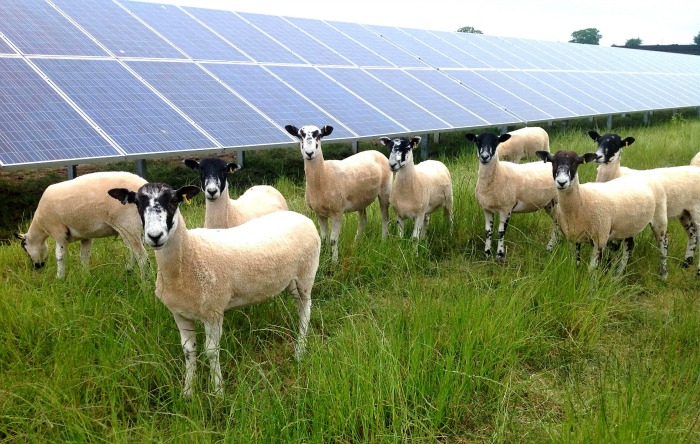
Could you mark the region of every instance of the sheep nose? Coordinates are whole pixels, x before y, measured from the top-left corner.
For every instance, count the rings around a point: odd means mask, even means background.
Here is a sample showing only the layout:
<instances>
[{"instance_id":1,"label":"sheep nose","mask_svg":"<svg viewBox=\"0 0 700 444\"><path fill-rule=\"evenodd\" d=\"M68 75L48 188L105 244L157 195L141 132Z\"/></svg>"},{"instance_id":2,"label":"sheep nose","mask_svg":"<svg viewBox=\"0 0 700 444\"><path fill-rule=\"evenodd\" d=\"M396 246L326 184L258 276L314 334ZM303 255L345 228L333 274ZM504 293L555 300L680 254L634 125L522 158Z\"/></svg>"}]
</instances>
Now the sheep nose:
<instances>
[{"instance_id":1,"label":"sheep nose","mask_svg":"<svg viewBox=\"0 0 700 444\"><path fill-rule=\"evenodd\" d=\"M35 269L38 269L36 270L43 268L45 266L45 262L38 262L40 263L35 263L33 264Z\"/></svg>"},{"instance_id":2,"label":"sheep nose","mask_svg":"<svg viewBox=\"0 0 700 444\"><path fill-rule=\"evenodd\" d=\"M160 232L159 233L155 235L150 233L147 234L149 239L154 243L157 244L159 239L161 239L164 233Z\"/></svg>"},{"instance_id":3,"label":"sheep nose","mask_svg":"<svg viewBox=\"0 0 700 444\"><path fill-rule=\"evenodd\" d=\"M566 185L567 181L568 180L562 179L557 179L556 181L558 186L561 188L562 188Z\"/></svg>"},{"instance_id":4,"label":"sheep nose","mask_svg":"<svg viewBox=\"0 0 700 444\"><path fill-rule=\"evenodd\" d=\"M216 188L207 188L207 190L206 191L209 196L212 197L217 193L218 189Z\"/></svg>"}]
</instances>

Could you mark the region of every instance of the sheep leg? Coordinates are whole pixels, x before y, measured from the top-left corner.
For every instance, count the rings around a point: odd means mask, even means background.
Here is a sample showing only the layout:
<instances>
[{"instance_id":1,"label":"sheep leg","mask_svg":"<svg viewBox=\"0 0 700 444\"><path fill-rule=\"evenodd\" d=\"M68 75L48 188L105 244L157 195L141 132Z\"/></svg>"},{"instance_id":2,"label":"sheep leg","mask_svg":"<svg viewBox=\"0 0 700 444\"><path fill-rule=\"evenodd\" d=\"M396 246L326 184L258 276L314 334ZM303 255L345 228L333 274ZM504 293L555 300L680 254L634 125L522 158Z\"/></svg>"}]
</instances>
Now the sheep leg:
<instances>
[{"instance_id":1,"label":"sheep leg","mask_svg":"<svg viewBox=\"0 0 700 444\"><path fill-rule=\"evenodd\" d=\"M222 380L223 382L220 365L220 350L219 345L222 332L223 316L212 322L203 322L206 336L206 347L205 351L209 361L210 369L210 381L215 390L215 394L221 395L223 391Z\"/></svg>"},{"instance_id":2,"label":"sheep leg","mask_svg":"<svg viewBox=\"0 0 700 444\"><path fill-rule=\"evenodd\" d=\"M84 268L89 268L89 263L91 248L93 243L93 239L80 239L80 251L81 263Z\"/></svg>"},{"instance_id":3,"label":"sheep leg","mask_svg":"<svg viewBox=\"0 0 700 444\"><path fill-rule=\"evenodd\" d=\"M129 231L114 227L114 228L127 246L130 251L130 260L126 267L127 271L133 270L134 264L138 264L142 277L146 278L146 272L148 261L148 255L144 247L140 236L134 236Z\"/></svg>"},{"instance_id":4,"label":"sheep leg","mask_svg":"<svg viewBox=\"0 0 700 444\"><path fill-rule=\"evenodd\" d=\"M451 233L453 233L454 229L453 213L452 211L451 204L449 207L447 206L444 207L444 216L448 219L449 223L450 234Z\"/></svg>"},{"instance_id":5,"label":"sheep leg","mask_svg":"<svg viewBox=\"0 0 700 444\"><path fill-rule=\"evenodd\" d=\"M399 238L403 238L404 234L404 219L398 216L397 215L396 219L398 230L398 234Z\"/></svg>"},{"instance_id":6,"label":"sheep leg","mask_svg":"<svg viewBox=\"0 0 700 444\"><path fill-rule=\"evenodd\" d=\"M355 240L358 240L362 235L366 226L367 220L367 214L366 209L362 209L358 211L358 217L359 215L357 231L355 236Z\"/></svg>"},{"instance_id":7,"label":"sheep leg","mask_svg":"<svg viewBox=\"0 0 700 444\"><path fill-rule=\"evenodd\" d=\"M589 267L590 270L596 269L602 257L603 249L602 245L606 245L604 241L603 243L599 244L594 243L592 251L591 256Z\"/></svg>"},{"instance_id":8,"label":"sheep leg","mask_svg":"<svg viewBox=\"0 0 700 444\"><path fill-rule=\"evenodd\" d=\"M511 212L499 212L499 219L498 244L496 257L496 261L500 262L504 261L505 255L505 247L504 242L507 229Z\"/></svg>"},{"instance_id":9,"label":"sheep leg","mask_svg":"<svg viewBox=\"0 0 700 444\"><path fill-rule=\"evenodd\" d=\"M616 272L616 277L621 277L623 274L629 259L630 254L634 246L634 241L633 237L628 237L623 240L624 246L621 261Z\"/></svg>"},{"instance_id":10,"label":"sheep leg","mask_svg":"<svg viewBox=\"0 0 700 444\"><path fill-rule=\"evenodd\" d=\"M387 194L383 197L380 193L379 199L382 222L382 239L385 239L388 235L388 227L390 218L389 213L389 193L385 193Z\"/></svg>"},{"instance_id":11,"label":"sheep leg","mask_svg":"<svg viewBox=\"0 0 700 444\"><path fill-rule=\"evenodd\" d=\"M556 214L556 203L554 200L544 207L545 210L552 219L552 226L550 236L550 238L546 247L546 251L552 251L557 239L557 232L559 228L558 222Z\"/></svg>"},{"instance_id":12,"label":"sheep leg","mask_svg":"<svg viewBox=\"0 0 700 444\"><path fill-rule=\"evenodd\" d=\"M694 257L697 244L697 229L695 221L689 213L684 211L680 218L680 221L687 234L688 238L687 246L685 255L685 259L683 263L683 267L689 267L693 262Z\"/></svg>"},{"instance_id":13,"label":"sheep leg","mask_svg":"<svg viewBox=\"0 0 700 444\"><path fill-rule=\"evenodd\" d=\"M576 243L576 265L577 267L580 265L581 259L581 243Z\"/></svg>"},{"instance_id":14,"label":"sheep leg","mask_svg":"<svg viewBox=\"0 0 700 444\"><path fill-rule=\"evenodd\" d=\"M431 219L431 215L427 213L424 217L424 222L422 228L421 226L420 239L424 239L427 229Z\"/></svg>"},{"instance_id":15,"label":"sheep leg","mask_svg":"<svg viewBox=\"0 0 700 444\"><path fill-rule=\"evenodd\" d=\"M299 286L298 282L294 281L290 285L289 289L296 300L299 317L299 334L295 348L295 359L300 362L306 349L306 338L308 331L310 317L311 305L310 290L306 291Z\"/></svg>"},{"instance_id":16,"label":"sheep leg","mask_svg":"<svg viewBox=\"0 0 700 444\"><path fill-rule=\"evenodd\" d=\"M330 240L332 251L332 258L333 262L338 262L338 244L342 223L342 215L336 216L331 219L331 231Z\"/></svg>"},{"instance_id":17,"label":"sheep leg","mask_svg":"<svg viewBox=\"0 0 700 444\"><path fill-rule=\"evenodd\" d=\"M65 255L67 246L67 242L63 240L56 239L56 244L55 253L57 261L57 278L61 279L65 277Z\"/></svg>"},{"instance_id":18,"label":"sheep leg","mask_svg":"<svg viewBox=\"0 0 700 444\"><path fill-rule=\"evenodd\" d=\"M328 218L324 216L319 215L318 218L320 230L320 237L323 244L328 238Z\"/></svg>"},{"instance_id":19,"label":"sheep leg","mask_svg":"<svg viewBox=\"0 0 700 444\"><path fill-rule=\"evenodd\" d=\"M494 220L494 213L486 210L483 210L485 221L485 232L486 230L485 239L485 243L484 256L483 254L484 259L488 259L491 254L491 249L492 235Z\"/></svg>"},{"instance_id":20,"label":"sheep leg","mask_svg":"<svg viewBox=\"0 0 700 444\"><path fill-rule=\"evenodd\" d=\"M418 241L423 238L424 225L426 217L426 214L422 214L415 218L414 229L412 234L412 238Z\"/></svg>"},{"instance_id":21,"label":"sheep leg","mask_svg":"<svg viewBox=\"0 0 700 444\"><path fill-rule=\"evenodd\" d=\"M191 397L192 393L192 382L196 368L196 336L195 323L193 320L187 319L176 313L172 313L180 333L181 345L182 346L185 358L185 373L183 395L187 398Z\"/></svg>"}]
</instances>

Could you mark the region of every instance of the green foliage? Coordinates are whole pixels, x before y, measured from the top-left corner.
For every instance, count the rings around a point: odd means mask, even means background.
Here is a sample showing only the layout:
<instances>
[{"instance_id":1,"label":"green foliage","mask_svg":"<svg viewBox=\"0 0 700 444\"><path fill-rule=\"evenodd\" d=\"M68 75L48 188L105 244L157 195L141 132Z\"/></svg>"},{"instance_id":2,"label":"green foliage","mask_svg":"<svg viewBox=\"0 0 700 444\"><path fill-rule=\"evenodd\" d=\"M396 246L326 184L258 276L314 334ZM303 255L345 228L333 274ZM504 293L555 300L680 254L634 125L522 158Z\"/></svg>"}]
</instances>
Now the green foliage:
<instances>
[{"instance_id":1,"label":"green foliage","mask_svg":"<svg viewBox=\"0 0 700 444\"><path fill-rule=\"evenodd\" d=\"M638 47L642 45L642 39L638 38L631 38L626 41L624 46L627 47Z\"/></svg>"},{"instance_id":2,"label":"green foliage","mask_svg":"<svg viewBox=\"0 0 700 444\"><path fill-rule=\"evenodd\" d=\"M696 45L700 45L700 31L693 39L693 40Z\"/></svg>"},{"instance_id":3,"label":"green foliage","mask_svg":"<svg viewBox=\"0 0 700 444\"><path fill-rule=\"evenodd\" d=\"M483 217L473 194L479 162L461 133L448 133L431 150L431 156L444 162L451 171L455 196L455 225L451 231L441 212L433 216L424 241L417 245L394 234L382 242L378 205L370 206L366 237L353 241L358 216L347 215L340 237L340 263L330 262L330 247L324 247L314 290L308 351L300 364L292 358L298 318L294 301L287 293L270 302L226 313L220 359L226 385L223 398L210 393L201 325L198 329L200 352L195 395L190 401L181 397L184 361L173 317L154 295L155 261L148 281L124 271L129 252L118 239L96 240L90 270L81 270L77 245L72 243L67 254L67 279L57 282L53 256L44 270L33 271L21 246L14 242L0 249L0 437L7 442L377 442L699 442L700 364L700 292L694 269L682 269L686 235L678 222L670 222L669 280L658 279L658 251L650 230L637 237L627 275L615 280L606 267L592 274L585 266L575 267L575 249L561 241L549 255L544 252L550 221L544 214L516 214L510 220L505 264L480 260L484 234ZM698 148L700 121L690 115L682 126L670 122L613 128L612 132L637 138L624 154L624 164L635 169L687 164ZM602 122L573 121L565 129L549 128L552 149L565 148L582 153L596 150L586 130L607 131ZM279 175L269 180L287 197L291 209L312 216L304 202L303 181ZM168 162L149 164L149 172L168 181L196 181L196 173L180 170L181 160L169 165L181 178L168 175ZM189 227L202 226L205 205L200 197L181 209ZM297 174L296 168L270 160L263 171ZM595 166L587 163L578 169L584 182L595 177ZM254 169L266 151L248 157L246 169ZM364 141L360 149L379 148ZM337 146L337 155L343 156L347 147ZM295 148L288 155L301 157Z\"/></svg>"},{"instance_id":4,"label":"green foliage","mask_svg":"<svg viewBox=\"0 0 700 444\"><path fill-rule=\"evenodd\" d=\"M587 28L581 30L575 31L571 33L572 39L568 42L573 43L598 45L600 40L601 40L602 36L597 28Z\"/></svg>"},{"instance_id":5,"label":"green foliage","mask_svg":"<svg viewBox=\"0 0 700 444\"><path fill-rule=\"evenodd\" d=\"M483 34L483 32L471 26L466 26L458 29L457 32L471 33L478 34Z\"/></svg>"}]
</instances>

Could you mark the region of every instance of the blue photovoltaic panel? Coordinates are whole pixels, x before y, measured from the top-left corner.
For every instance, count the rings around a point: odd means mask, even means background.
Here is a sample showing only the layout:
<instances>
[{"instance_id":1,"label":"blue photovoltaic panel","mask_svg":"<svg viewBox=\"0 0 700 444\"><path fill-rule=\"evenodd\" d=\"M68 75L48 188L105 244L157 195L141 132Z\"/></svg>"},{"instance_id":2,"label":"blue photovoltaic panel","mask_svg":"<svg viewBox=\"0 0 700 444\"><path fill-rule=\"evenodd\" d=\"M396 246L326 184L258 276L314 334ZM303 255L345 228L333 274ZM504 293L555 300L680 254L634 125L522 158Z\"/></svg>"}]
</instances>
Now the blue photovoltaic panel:
<instances>
[{"instance_id":1,"label":"blue photovoltaic panel","mask_svg":"<svg viewBox=\"0 0 700 444\"><path fill-rule=\"evenodd\" d=\"M145 22L151 26L194 60L201 60L250 61L250 59L210 31L176 6L152 3L130 2L124 2L125 6Z\"/></svg>"},{"instance_id":2,"label":"blue photovoltaic panel","mask_svg":"<svg viewBox=\"0 0 700 444\"><path fill-rule=\"evenodd\" d=\"M289 136L281 128L276 126L228 90L219 82L193 63L169 62L128 62L128 65L207 132L225 146L250 146L268 143L282 143L289 142Z\"/></svg>"},{"instance_id":3,"label":"blue photovoltaic panel","mask_svg":"<svg viewBox=\"0 0 700 444\"><path fill-rule=\"evenodd\" d=\"M445 67L455 68L464 66L460 64L422 42L414 38L405 32L398 28L383 26L366 26L408 52L417 56L426 63L438 68Z\"/></svg>"},{"instance_id":4,"label":"blue photovoltaic panel","mask_svg":"<svg viewBox=\"0 0 700 444\"><path fill-rule=\"evenodd\" d=\"M514 114L525 121L536 121L552 119L552 116L543 111L492 82L488 78L493 72L461 70L450 70L445 73L456 79L485 97L504 107L508 111Z\"/></svg>"},{"instance_id":5,"label":"blue photovoltaic panel","mask_svg":"<svg viewBox=\"0 0 700 444\"><path fill-rule=\"evenodd\" d=\"M320 127L327 124L334 126L334 131L327 139L342 138L351 138L357 136L343 127L338 121L334 119L287 86L259 65L231 64L205 64L206 69L210 71L220 79L233 88L248 101L267 115L282 127L288 124L300 125L304 122L314 124ZM311 97L316 96L315 92Z\"/></svg>"},{"instance_id":6,"label":"blue photovoltaic panel","mask_svg":"<svg viewBox=\"0 0 700 444\"><path fill-rule=\"evenodd\" d=\"M578 87L573 84L568 83L550 72L544 71L529 71L528 74L536 78L542 82L572 97L594 110L595 114L615 113L617 110L604 101L596 97L589 88L582 87Z\"/></svg>"},{"instance_id":7,"label":"blue photovoltaic panel","mask_svg":"<svg viewBox=\"0 0 700 444\"><path fill-rule=\"evenodd\" d=\"M542 46L535 41L501 37L497 39L508 52L518 54L521 58L525 58L534 64L539 68L544 69L563 69L568 70L575 69L569 65L562 59L548 52L544 51Z\"/></svg>"},{"instance_id":8,"label":"blue photovoltaic panel","mask_svg":"<svg viewBox=\"0 0 700 444\"><path fill-rule=\"evenodd\" d=\"M578 58L573 53L570 47L577 44L565 43L561 43L545 41L538 41L537 43L543 47L543 51L547 51L552 54L552 56L560 59L575 70L587 70L592 69L587 60Z\"/></svg>"},{"instance_id":9,"label":"blue photovoltaic panel","mask_svg":"<svg viewBox=\"0 0 700 444\"><path fill-rule=\"evenodd\" d=\"M514 52L510 52L503 41L499 41L497 37L479 35L477 34L471 34L475 36L471 42L476 46L478 46L493 56L497 57L520 69L530 69L537 68L537 65L528 60L527 56Z\"/></svg>"},{"instance_id":10,"label":"blue photovoltaic panel","mask_svg":"<svg viewBox=\"0 0 700 444\"><path fill-rule=\"evenodd\" d=\"M681 76L666 74L660 74L656 75L650 75L650 78L661 84L671 85L674 89L675 93L689 98L691 102L695 104L700 103L700 76Z\"/></svg>"},{"instance_id":11,"label":"blue photovoltaic panel","mask_svg":"<svg viewBox=\"0 0 700 444\"><path fill-rule=\"evenodd\" d=\"M109 0L52 0L56 5L91 34L117 57L177 58L185 58L182 54L136 19L121 7Z\"/></svg>"},{"instance_id":12,"label":"blue photovoltaic panel","mask_svg":"<svg viewBox=\"0 0 700 444\"><path fill-rule=\"evenodd\" d=\"M16 52L6 43L1 39L0 40L0 54L16 54Z\"/></svg>"},{"instance_id":13,"label":"blue photovoltaic panel","mask_svg":"<svg viewBox=\"0 0 700 444\"><path fill-rule=\"evenodd\" d=\"M389 62L348 37L344 34L322 21L309 19L293 18L286 18L286 19L316 38L335 50L341 55L353 63L359 66L393 66Z\"/></svg>"},{"instance_id":14,"label":"blue photovoltaic panel","mask_svg":"<svg viewBox=\"0 0 700 444\"><path fill-rule=\"evenodd\" d=\"M606 73L582 73L582 77L589 79L588 83L603 91L620 98L621 100L624 98L625 103L631 105L633 109L646 109L654 106L652 101L644 97L644 93L640 91L635 91L623 85L618 84Z\"/></svg>"},{"instance_id":15,"label":"blue photovoltaic panel","mask_svg":"<svg viewBox=\"0 0 700 444\"><path fill-rule=\"evenodd\" d=\"M108 55L87 36L72 24L57 11L43 0L1 0L0 5L0 31L25 54L66 55L104 56Z\"/></svg>"},{"instance_id":16,"label":"blue photovoltaic panel","mask_svg":"<svg viewBox=\"0 0 700 444\"><path fill-rule=\"evenodd\" d=\"M524 84L519 81L515 80L515 76L511 76L511 72L489 72L484 74L489 80L497 84L515 95L549 114L554 118L575 117L582 114L587 115L591 112L588 108L582 112L574 111L565 107L563 103L553 100L550 95L539 92L546 86L540 85L539 81L533 78L520 77L528 83Z\"/></svg>"},{"instance_id":17,"label":"blue photovoltaic panel","mask_svg":"<svg viewBox=\"0 0 700 444\"><path fill-rule=\"evenodd\" d=\"M216 147L214 143L207 138L116 61L109 60L45 59L35 59L34 62L88 115L112 138L118 143L127 154L165 153Z\"/></svg>"},{"instance_id":18,"label":"blue photovoltaic panel","mask_svg":"<svg viewBox=\"0 0 700 444\"><path fill-rule=\"evenodd\" d=\"M322 108L342 122L359 135L366 136L401 133L409 130L399 125L340 86L313 67L269 66L269 70L306 96L312 99Z\"/></svg>"},{"instance_id":19,"label":"blue photovoltaic panel","mask_svg":"<svg viewBox=\"0 0 700 444\"><path fill-rule=\"evenodd\" d=\"M0 163L4 166L22 164L38 164L72 160L80 160L102 158L112 159L123 156L103 138L72 108L21 58L0 58Z\"/></svg>"},{"instance_id":20,"label":"blue photovoltaic panel","mask_svg":"<svg viewBox=\"0 0 700 444\"><path fill-rule=\"evenodd\" d=\"M480 118L482 122L476 121L473 126L481 126L487 124L500 125L504 124L517 123L519 119L508 113L498 106L478 95L470 89L460 84L439 71L433 70L416 69L407 71L411 75L448 97L457 102Z\"/></svg>"},{"instance_id":21,"label":"blue photovoltaic panel","mask_svg":"<svg viewBox=\"0 0 700 444\"><path fill-rule=\"evenodd\" d=\"M486 64L498 69L506 69L515 68L515 65L507 60L510 56L504 59L489 52L478 46L479 36L475 34L457 32L451 33L430 31L434 34L438 35L443 39Z\"/></svg>"},{"instance_id":22,"label":"blue photovoltaic panel","mask_svg":"<svg viewBox=\"0 0 700 444\"><path fill-rule=\"evenodd\" d=\"M576 97L568 94L541 80L533 75L533 72L521 71L508 71L503 74L536 91L562 107L573 112L576 116L587 116L597 114L596 110L590 107Z\"/></svg>"},{"instance_id":23,"label":"blue photovoltaic panel","mask_svg":"<svg viewBox=\"0 0 700 444\"><path fill-rule=\"evenodd\" d=\"M592 79L578 72L552 71L551 74L556 77L583 90L611 106L618 112L631 112L634 108L626 102L621 101L621 95L614 92L610 93L603 90L603 89L610 90L607 88L600 89L601 85L597 85ZM630 100L625 95L624 100Z\"/></svg>"},{"instance_id":24,"label":"blue photovoltaic panel","mask_svg":"<svg viewBox=\"0 0 700 444\"><path fill-rule=\"evenodd\" d=\"M405 29L404 31L408 33L415 38L426 44L430 47L439 51L464 67L471 68L491 68L488 64L477 59L460 48L440 38L440 34L446 34L446 32L442 33L432 32L426 30L414 29Z\"/></svg>"},{"instance_id":25,"label":"blue photovoltaic panel","mask_svg":"<svg viewBox=\"0 0 700 444\"><path fill-rule=\"evenodd\" d=\"M418 104L454 127L459 127L478 126L483 124L484 122L459 104L426 85L419 80L398 69L374 69L367 72L372 75L409 98Z\"/></svg>"},{"instance_id":26,"label":"blue photovoltaic panel","mask_svg":"<svg viewBox=\"0 0 700 444\"><path fill-rule=\"evenodd\" d=\"M416 56L410 54L384 39L372 31L359 24L342 22L327 21L327 23L360 44L366 47L383 58L387 60L395 66L402 67L426 67L427 65L419 60Z\"/></svg>"},{"instance_id":27,"label":"blue photovoltaic panel","mask_svg":"<svg viewBox=\"0 0 700 444\"><path fill-rule=\"evenodd\" d=\"M631 96L634 91L635 97L642 101L649 100L655 106L661 108L672 108L679 105L676 101L668 99L663 92L643 81L648 76L644 75L635 75L615 73L607 73L606 75L610 81L615 82L619 87Z\"/></svg>"},{"instance_id":28,"label":"blue photovoltaic panel","mask_svg":"<svg viewBox=\"0 0 700 444\"><path fill-rule=\"evenodd\" d=\"M301 59L238 16L231 12L188 7L184 9L257 62L286 63L304 63Z\"/></svg>"},{"instance_id":29,"label":"blue photovoltaic panel","mask_svg":"<svg viewBox=\"0 0 700 444\"><path fill-rule=\"evenodd\" d=\"M411 131L415 131L433 129L450 128L449 124L439 119L426 110L422 109L405 97L394 91L376 79L359 69L333 68L324 68L323 71L342 84L406 127Z\"/></svg>"},{"instance_id":30,"label":"blue photovoltaic panel","mask_svg":"<svg viewBox=\"0 0 700 444\"><path fill-rule=\"evenodd\" d=\"M618 75L622 77L618 80L626 84L634 85L641 90L651 90L665 103L667 108L675 107L692 106L694 102L690 100L685 94L681 94L666 82L661 83L657 81L656 77L646 75L642 76L628 73Z\"/></svg>"},{"instance_id":31,"label":"blue photovoltaic panel","mask_svg":"<svg viewBox=\"0 0 700 444\"><path fill-rule=\"evenodd\" d=\"M349 61L338 54L304 32L281 17L265 15L245 13L238 13L242 18L248 21L276 40L282 43L311 64L324 65L352 65Z\"/></svg>"}]
</instances>

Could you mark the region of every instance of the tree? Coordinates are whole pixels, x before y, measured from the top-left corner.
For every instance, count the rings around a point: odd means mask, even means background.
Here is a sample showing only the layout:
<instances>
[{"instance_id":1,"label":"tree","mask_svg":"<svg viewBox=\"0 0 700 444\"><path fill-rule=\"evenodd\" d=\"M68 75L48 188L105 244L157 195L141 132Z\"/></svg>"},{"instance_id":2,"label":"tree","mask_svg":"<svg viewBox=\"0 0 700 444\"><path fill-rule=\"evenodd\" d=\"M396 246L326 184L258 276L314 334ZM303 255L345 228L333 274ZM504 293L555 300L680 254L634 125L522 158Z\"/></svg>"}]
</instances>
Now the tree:
<instances>
[{"instance_id":1,"label":"tree","mask_svg":"<svg viewBox=\"0 0 700 444\"><path fill-rule=\"evenodd\" d=\"M589 28L575 31L571 34L572 38L573 39L568 42L573 43L587 44L598 45L600 40L602 36L597 28Z\"/></svg>"},{"instance_id":2,"label":"tree","mask_svg":"<svg viewBox=\"0 0 700 444\"><path fill-rule=\"evenodd\" d=\"M627 47L638 47L642 45L642 39L640 38L631 38L626 41L624 46Z\"/></svg>"},{"instance_id":3,"label":"tree","mask_svg":"<svg viewBox=\"0 0 700 444\"><path fill-rule=\"evenodd\" d=\"M483 34L483 32L471 26L466 26L458 29L457 32L471 33L478 34Z\"/></svg>"},{"instance_id":4,"label":"tree","mask_svg":"<svg viewBox=\"0 0 700 444\"><path fill-rule=\"evenodd\" d=\"M700 31L694 38L694 42L696 45L700 45Z\"/></svg>"}]
</instances>

